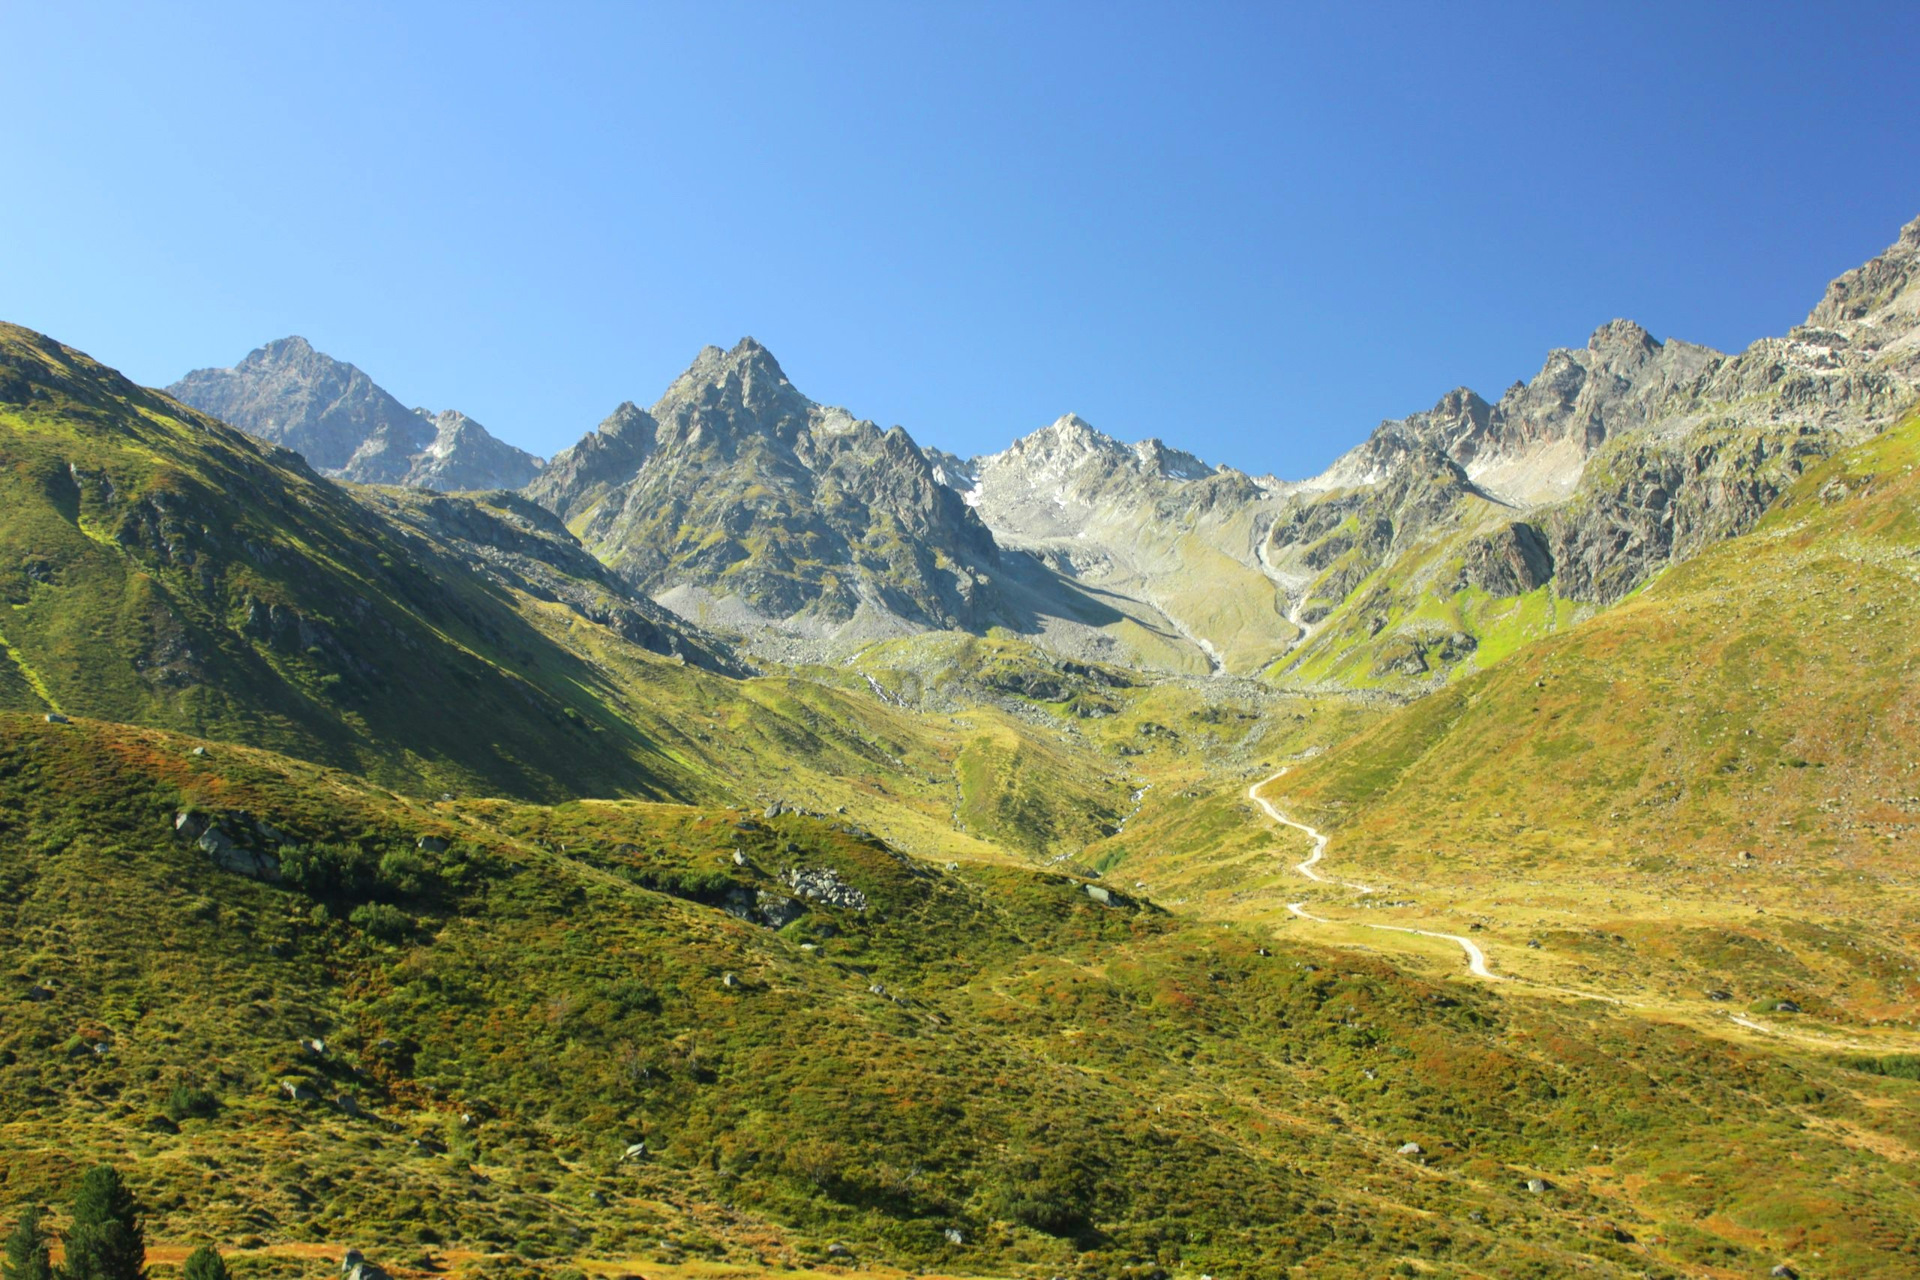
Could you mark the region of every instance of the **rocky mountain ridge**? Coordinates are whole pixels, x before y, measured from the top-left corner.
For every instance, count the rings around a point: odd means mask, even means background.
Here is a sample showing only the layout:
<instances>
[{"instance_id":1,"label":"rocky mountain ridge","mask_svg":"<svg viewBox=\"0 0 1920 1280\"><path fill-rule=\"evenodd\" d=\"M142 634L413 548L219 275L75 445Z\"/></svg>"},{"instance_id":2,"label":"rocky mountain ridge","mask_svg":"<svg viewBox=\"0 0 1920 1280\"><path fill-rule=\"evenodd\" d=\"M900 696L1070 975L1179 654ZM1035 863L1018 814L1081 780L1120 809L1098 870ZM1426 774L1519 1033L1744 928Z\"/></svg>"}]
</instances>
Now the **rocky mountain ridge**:
<instances>
[{"instance_id":1,"label":"rocky mountain ridge","mask_svg":"<svg viewBox=\"0 0 1920 1280\"><path fill-rule=\"evenodd\" d=\"M875 637L912 629L971 629L986 625L998 606L989 571L999 557L993 537L955 492L936 478L928 458L899 427L888 430L802 396L766 349L749 337L728 351L708 346L649 410L625 403L581 443L561 453L527 493L552 510L615 571L684 615L739 630L772 628L807 638L853 633Z\"/></svg>"},{"instance_id":2,"label":"rocky mountain ridge","mask_svg":"<svg viewBox=\"0 0 1920 1280\"><path fill-rule=\"evenodd\" d=\"M688 619L734 633L779 657L843 655L874 639L928 631L1008 629L1073 656L1190 672L1270 673L1288 680L1424 687L1520 640L1619 599L1675 560L1747 527L1809 462L1885 425L1920 395L1915 278L1919 219L1886 252L1832 283L1804 325L1731 356L1615 319L1491 401L1461 386L1422 412L1385 422L1318 476L1292 483L1213 466L1154 438L1126 445L1070 413L993 454L963 459L804 396L758 341L706 348L649 409L628 401L544 468L459 413L408 412L358 371L289 338L255 352L234 371L198 370L173 388L186 401L309 454L322 470L342 478L443 489L518 487L561 519L622 581Z\"/></svg>"},{"instance_id":3,"label":"rocky mountain ridge","mask_svg":"<svg viewBox=\"0 0 1920 1280\"><path fill-rule=\"evenodd\" d=\"M315 350L306 339L295 336L271 342L251 352L236 367L196 369L165 390L176 399L265 440L296 451L325 476L362 483L404 485L450 491L522 488L540 472L542 460L492 436L483 425L456 410L408 409L356 367Z\"/></svg>"}]
</instances>

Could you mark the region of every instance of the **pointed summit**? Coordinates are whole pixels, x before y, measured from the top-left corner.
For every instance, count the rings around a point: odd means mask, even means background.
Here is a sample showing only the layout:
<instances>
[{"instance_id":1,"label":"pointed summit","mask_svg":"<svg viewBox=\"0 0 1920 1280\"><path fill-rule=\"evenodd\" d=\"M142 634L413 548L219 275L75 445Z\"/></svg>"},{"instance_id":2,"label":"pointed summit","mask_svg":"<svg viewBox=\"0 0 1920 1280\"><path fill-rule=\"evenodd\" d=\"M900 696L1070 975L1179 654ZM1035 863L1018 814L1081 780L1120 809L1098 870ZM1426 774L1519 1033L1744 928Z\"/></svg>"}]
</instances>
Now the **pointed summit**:
<instances>
[{"instance_id":1,"label":"pointed summit","mask_svg":"<svg viewBox=\"0 0 1920 1280\"><path fill-rule=\"evenodd\" d=\"M194 370L166 390L175 398L258 437L300 452L313 467L336 477L363 483L412 485L447 490L522 486L540 471L540 460L493 437L477 422L450 410L452 416L408 409L360 369L317 350L303 337L292 335L255 348L235 367Z\"/></svg>"},{"instance_id":2,"label":"pointed summit","mask_svg":"<svg viewBox=\"0 0 1920 1280\"><path fill-rule=\"evenodd\" d=\"M715 346L705 346L650 411L664 435L689 438L729 438L749 434L767 435L791 441L816 405L793 387L773 355L755 339L746 336L727 352Z\"/></svg>"}]
</instances>

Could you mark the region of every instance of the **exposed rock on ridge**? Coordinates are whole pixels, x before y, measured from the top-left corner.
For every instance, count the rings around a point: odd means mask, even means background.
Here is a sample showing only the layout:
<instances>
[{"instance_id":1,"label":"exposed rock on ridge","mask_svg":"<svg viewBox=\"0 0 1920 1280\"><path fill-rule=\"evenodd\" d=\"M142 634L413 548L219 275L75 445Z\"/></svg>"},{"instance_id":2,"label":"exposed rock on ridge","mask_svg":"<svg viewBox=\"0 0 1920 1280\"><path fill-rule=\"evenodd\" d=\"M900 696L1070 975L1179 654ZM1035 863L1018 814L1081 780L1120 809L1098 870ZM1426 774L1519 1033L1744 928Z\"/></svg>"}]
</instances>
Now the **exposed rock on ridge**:
<instances>
[{"instance_id":1,"label":"exposed rock on ridge","mask_svg":"<svg viewBox=\"0 0 1920 1280\"><path fill-rule=\"evenodd\" d=\"M887 431L802 396L764 347L748 337L728 352L708 346L649 411L624 404L591 435L559 456L528 492L557 513L614 571L686 616L736 627L768 627L806 637L892 633L902 629L983 627L996 615L997 596L990 574L1000 555L991 535L958 495L937 479L926 455L897 427Z\"/></svg>"},{"instance_id":2,"label":"exposed rock on ridge","mask_svg":"<svg viewBox=\"0 0 1920 1280\"><path fill-rule=\"evenodd\" d=\"M409 410L356 367L316 351L304 338L290 337L259 347L233 368L194 370L166 390L176 399L262 438L296 451L324 475L363 483L407 485L445 490L516 489L526 485L541 469L541 459L495 439L481 424L456 411Z\"/></svg>"}]
</instances>

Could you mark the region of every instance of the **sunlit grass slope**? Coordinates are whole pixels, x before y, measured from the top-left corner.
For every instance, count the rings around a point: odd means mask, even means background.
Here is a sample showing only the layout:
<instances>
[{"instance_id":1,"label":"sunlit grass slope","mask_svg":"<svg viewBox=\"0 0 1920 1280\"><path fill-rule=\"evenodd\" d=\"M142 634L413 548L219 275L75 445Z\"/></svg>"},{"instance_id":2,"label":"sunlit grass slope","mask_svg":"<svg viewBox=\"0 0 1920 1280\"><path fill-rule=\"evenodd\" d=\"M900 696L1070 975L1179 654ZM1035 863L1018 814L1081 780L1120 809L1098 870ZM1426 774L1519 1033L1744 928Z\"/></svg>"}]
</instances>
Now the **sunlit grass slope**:
<instances>
[{"instance_id":1,"label":"sunlit grass slope","mask_svg":"<svg viewBox=\"0 0 1920 1280\"><path fill-rule=\"evenodd\" d=\"M1271 793L1282 806L1334 832L1333 864L1360 880L1416 891L1423 907L1481 919L1516 969L1555 964L1562 979L1604 975L1620 989L1703 1000L1710 989L1742 1008L1789 999L1810 1013L1853 1024L1910 1024L1920 1012L1920 904L1914 880L1920 840L1920 420L1913 420L1823 464L1784 495L1753 532L1704 552L1621 604L1567 633L1524 648L1498 667L1412 705L1285 778Z\"/></svg>"},{"instance_id":2,"label":"sunlit grass slope","mask_svg":"<svg viewBox=\"0 0 1920 1280\"><path fill-rule=\"evenodd\" d=\"M241 1275L306 1274L311 1250L354 1244L408 1273L441 1266L469 1275L726 1259L751 1269L852 1260L979 1274L1342 1276L1753 1275L1781 1256L1824 1257L1839 1275L1909 1275L1917 1197L1905 1163L1920 1144L1908 1081L1815 1058L1791 1061L1590 1006L1507 1000L1472 984L1410 977L1371 957L1278 943L1123 900L1101 907L1073 879L1018 869L918 862L829 819L619 802L558 805L411 801L310 764L147 730L0 716L0 945L0 1205L55 1199L87 1163L110 1158L126 1168L161 1244L212 1238L235 1252ZM226 871L175 831L179 813L279 859L281 885ZM835 887L841 904L798 897L793 870ZM792 897L798 913L778 929L756 913Z\"/></svg>"}]
</instances>

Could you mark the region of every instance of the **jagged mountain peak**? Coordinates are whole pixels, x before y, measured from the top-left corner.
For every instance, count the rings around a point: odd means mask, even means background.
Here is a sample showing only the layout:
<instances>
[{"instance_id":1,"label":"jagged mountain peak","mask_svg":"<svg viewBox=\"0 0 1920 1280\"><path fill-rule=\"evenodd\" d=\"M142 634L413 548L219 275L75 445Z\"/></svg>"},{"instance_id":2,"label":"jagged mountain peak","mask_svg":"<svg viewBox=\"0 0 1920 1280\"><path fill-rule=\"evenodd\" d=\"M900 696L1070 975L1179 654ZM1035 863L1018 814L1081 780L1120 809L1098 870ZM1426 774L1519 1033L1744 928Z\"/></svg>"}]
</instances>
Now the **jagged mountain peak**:
<instances>
[{"instance_id":1,"label":"jagged mountain peak","mask_svg":"<svg viewBox=\"0 0 1920 1280\"><path fill-rule=\"evenodd\" d=\"M756 434L777 438L791 444L817 405L795 388L771 352L754 338L744 337L729 351L710 345L702 349L685 371L671 384L650 412L663 431L693 440Z\"/></svg>"},{"instance_id":2,"label":"jagged mountain peak","mask_svg":"<svg viewBox=\"0 0 1920 1280\"><path fill-rule=\"evenodd\" d=\"M1191 453L1170 447L1157 437L1150 437L1132 446L1132 452L1142 465L1163 479L1180 480L1200 479L1215 473L1215 469Z\"/></svg>"},{"instance_id":3,"label":"jagged mountain peak","mask_svg":"<svg viewBox=\"0 0 1920 1280\"><path fill-rule=\"evenodd\" d=\"M242 367L292 358L318 358L331 361L333 359L316 350L308 339L298 334L289 336L266 343L250 352L241 362Z\"/></svg>"},{"instance_id":4,"label":"jagged mountain peak","mask_svg":"<svg viewBox=\"0 0 1920 1280\"><path fill-rule=\"evenodd\" d=\"M1596 329L1589 339L1586 347L1594 353L1613 357L1644 358L1660 352L1664 345L1640 324L1628 319L1614 319Z\"/></svg>"},{"instance_id":5,"label":"jagged mountain peak","mask_svg":"<svg viewBox=\"0 0 1920 1280\"><path fill-rule=\"evenodd\" d=\"M1042 458L1061 460L1075 460L1093 454L1121 455L1128 452L1126 446L1116 439L1097 429L1076 413L1067 412L1049 424L1018 439L993 459Z\"/></svg>"},{"instance_id":6,"label":"jagged mountain peak","mask_svg":"<svg viewBox=\"0 0 1920 1280\"><path fill-rule=\"evenodd\" d=\"M455 411L409 410L356 366L319 351L305 338L294 334L256 347L234 367L195 369L166 390L178 400L254 435L299 452L312 466L334 477L366 483L401 484L440 489L519 488L540 471L540 459L494 438L481 424Z\"/></svg>"},{"instance_id":7,"label":"jagged mountain peak","mask_svg":"<svg viewBox=\"0 0 1920 1280\"><path fill-rule=\"evenodd\" d=\"M1895 243L1864 264L1835 278L1807 319L1808 326L1831 326L1866 320L1881 310L1900 313L1909 321L1920 311L1920 293L1911 288L1920 274L1920 217L1904 224Z\"/></svg>"}]
</instances>

